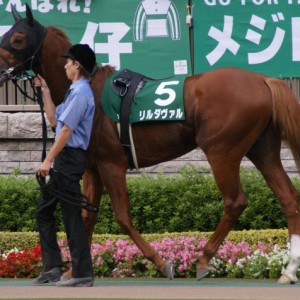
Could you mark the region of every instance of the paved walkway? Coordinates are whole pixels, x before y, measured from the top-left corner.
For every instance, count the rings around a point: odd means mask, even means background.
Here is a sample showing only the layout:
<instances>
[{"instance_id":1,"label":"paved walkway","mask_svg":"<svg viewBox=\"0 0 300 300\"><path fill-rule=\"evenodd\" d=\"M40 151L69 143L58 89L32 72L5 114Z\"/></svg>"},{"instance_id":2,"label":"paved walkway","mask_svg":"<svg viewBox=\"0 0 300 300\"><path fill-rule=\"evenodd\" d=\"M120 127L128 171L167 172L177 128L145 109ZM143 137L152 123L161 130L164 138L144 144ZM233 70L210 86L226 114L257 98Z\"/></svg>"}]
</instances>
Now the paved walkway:
<instances>
[{"instance_id":1,"label":"paved walkway","mask_svg":"<svg viewBox=\"0 0 300 300\"><path fill-rule=\"evenodd\" d=\"M73 288L59 287L49 284L41 286L33 286L30 280L6 280L2 279L0 282L0 299L7 299L20 298L24 299L45 298L69 298L74 299L78 298L113 299L191 299L246 300L300 300L300 284L290 285L280 285L273 281L258 281L237 280L205 279L199 282L192 280L178 279L171 281L164 279L147 280L135 279L122 279L112 280L104 279L95 281L95 286L90 288Z\"/></svg>"}]
</instances>

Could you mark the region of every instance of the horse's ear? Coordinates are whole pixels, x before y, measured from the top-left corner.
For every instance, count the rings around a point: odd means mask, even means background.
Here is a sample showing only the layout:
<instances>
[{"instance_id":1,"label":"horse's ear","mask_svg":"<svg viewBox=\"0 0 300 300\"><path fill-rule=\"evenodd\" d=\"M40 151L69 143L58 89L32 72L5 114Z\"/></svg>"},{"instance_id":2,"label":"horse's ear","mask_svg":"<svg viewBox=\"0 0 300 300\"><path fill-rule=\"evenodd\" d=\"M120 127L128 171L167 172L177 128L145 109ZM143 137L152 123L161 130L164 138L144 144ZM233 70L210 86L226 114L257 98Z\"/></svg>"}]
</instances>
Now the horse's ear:
<instances>
[{"instance_id":1,"label":"horse's ear","mask_svg":"<svg viewBox=\"0 0 300 300\"><path fill-rule=\"evenodd\" d=\"M30 8L26 2L26 14L28 25L33 26L34 22L34 20L31 9Z\"/></svg>"},{"instance_id":2,"label":"horse's ear","mask_svg":"<svg viewBox=\"0 0 300 300\"><path fill-rule=\"evenodd\" d=\"M22 19L22 18L17 11L15 7L15 5L14 7L11 3L11 9L15 22L16 22Z\"/></svg>"}]
</instances>

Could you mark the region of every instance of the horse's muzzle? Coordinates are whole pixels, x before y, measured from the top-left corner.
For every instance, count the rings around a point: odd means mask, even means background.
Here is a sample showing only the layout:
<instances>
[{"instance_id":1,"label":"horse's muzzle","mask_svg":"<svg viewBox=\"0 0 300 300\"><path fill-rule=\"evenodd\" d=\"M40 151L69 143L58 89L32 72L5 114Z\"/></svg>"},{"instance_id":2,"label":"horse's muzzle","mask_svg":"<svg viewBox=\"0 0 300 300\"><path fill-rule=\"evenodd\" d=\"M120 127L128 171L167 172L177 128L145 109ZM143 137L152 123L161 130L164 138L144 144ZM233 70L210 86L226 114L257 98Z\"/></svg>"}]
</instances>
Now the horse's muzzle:
<instances>
[{"instance_id":1,"label":"horse's muzzle","mask_svg":"<svg viewBox=\"0 0 300 300\"><path fill-rule=\"evenodd\" d=\"M6 74L1 74L0 77L0 87L4 86L3 85L9 78Z\"/></svg>"},{"instance_id":2,"label":"horse's muzzle","mask_svg":"<svg viewBox=\"0 0 300 300\"><path fill-rule=\"evenodd\" d=\"M0 77L0 87L2 87L5 82L13 77L13 73L15 69L16 68L12 67L6 70L1 72Z\"/></svg>"}]
</instances>

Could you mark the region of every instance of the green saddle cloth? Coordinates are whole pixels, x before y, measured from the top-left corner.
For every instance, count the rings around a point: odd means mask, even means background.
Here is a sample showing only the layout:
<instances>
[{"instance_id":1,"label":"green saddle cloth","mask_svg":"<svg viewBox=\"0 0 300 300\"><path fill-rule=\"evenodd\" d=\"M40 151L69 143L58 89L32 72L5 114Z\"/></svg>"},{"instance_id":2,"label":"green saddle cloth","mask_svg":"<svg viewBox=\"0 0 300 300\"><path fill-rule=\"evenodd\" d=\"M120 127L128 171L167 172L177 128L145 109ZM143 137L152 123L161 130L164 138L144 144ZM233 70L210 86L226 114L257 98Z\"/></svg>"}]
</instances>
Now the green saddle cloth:
<instances>
[{"instance_id":1,"label":"green saddle cloth","mask_svg":"<svg viewBox=\"0 0 300 300\"><path fill-rule=\"evenodd\" d=\"M185 114L183 100L183 86L186 76L174 76L174 77L166 79L151 81L146 81L143 87L135 96L131 108L131 113L129 119L129 123L133 123L147 121L174 121L185 120ZM104 113L115 122L119 122L119 118L121 103L121 97L112 89L112 80L118 76L119 72L113 72L106 81L101 99L101 103Z\"/></svg>"}]
</instances>

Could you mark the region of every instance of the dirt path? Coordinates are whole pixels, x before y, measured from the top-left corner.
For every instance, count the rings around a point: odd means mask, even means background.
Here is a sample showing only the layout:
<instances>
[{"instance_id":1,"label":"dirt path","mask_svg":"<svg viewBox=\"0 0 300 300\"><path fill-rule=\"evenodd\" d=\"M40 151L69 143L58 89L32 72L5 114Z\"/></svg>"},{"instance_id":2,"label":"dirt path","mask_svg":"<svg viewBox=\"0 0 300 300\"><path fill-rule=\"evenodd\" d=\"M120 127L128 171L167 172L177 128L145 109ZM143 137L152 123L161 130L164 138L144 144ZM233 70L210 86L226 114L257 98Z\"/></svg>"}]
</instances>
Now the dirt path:
<instances>
[{"instance_id":1,"label":"dirt path","mask_svg":"<svg viewBox=\"0 0 300 300\"><path fill-rule=\"evenodd\" d=\"M24 299L45 298L69 298L74 299L78 298L113 299L192 299L245 300L300 300L300 284L292 285L279 285L273 281L262 281L232 280L206 279L200 282L193 280L185 280L181 279L170 281L162 279L148 280L133 279L103 280L96 280L93 288L68 288L58 287L49 284L41 286L33 286L29 280L2 280L0 282L0 299L7 299L20 298Z\"/></svg>"}]
</instances>

